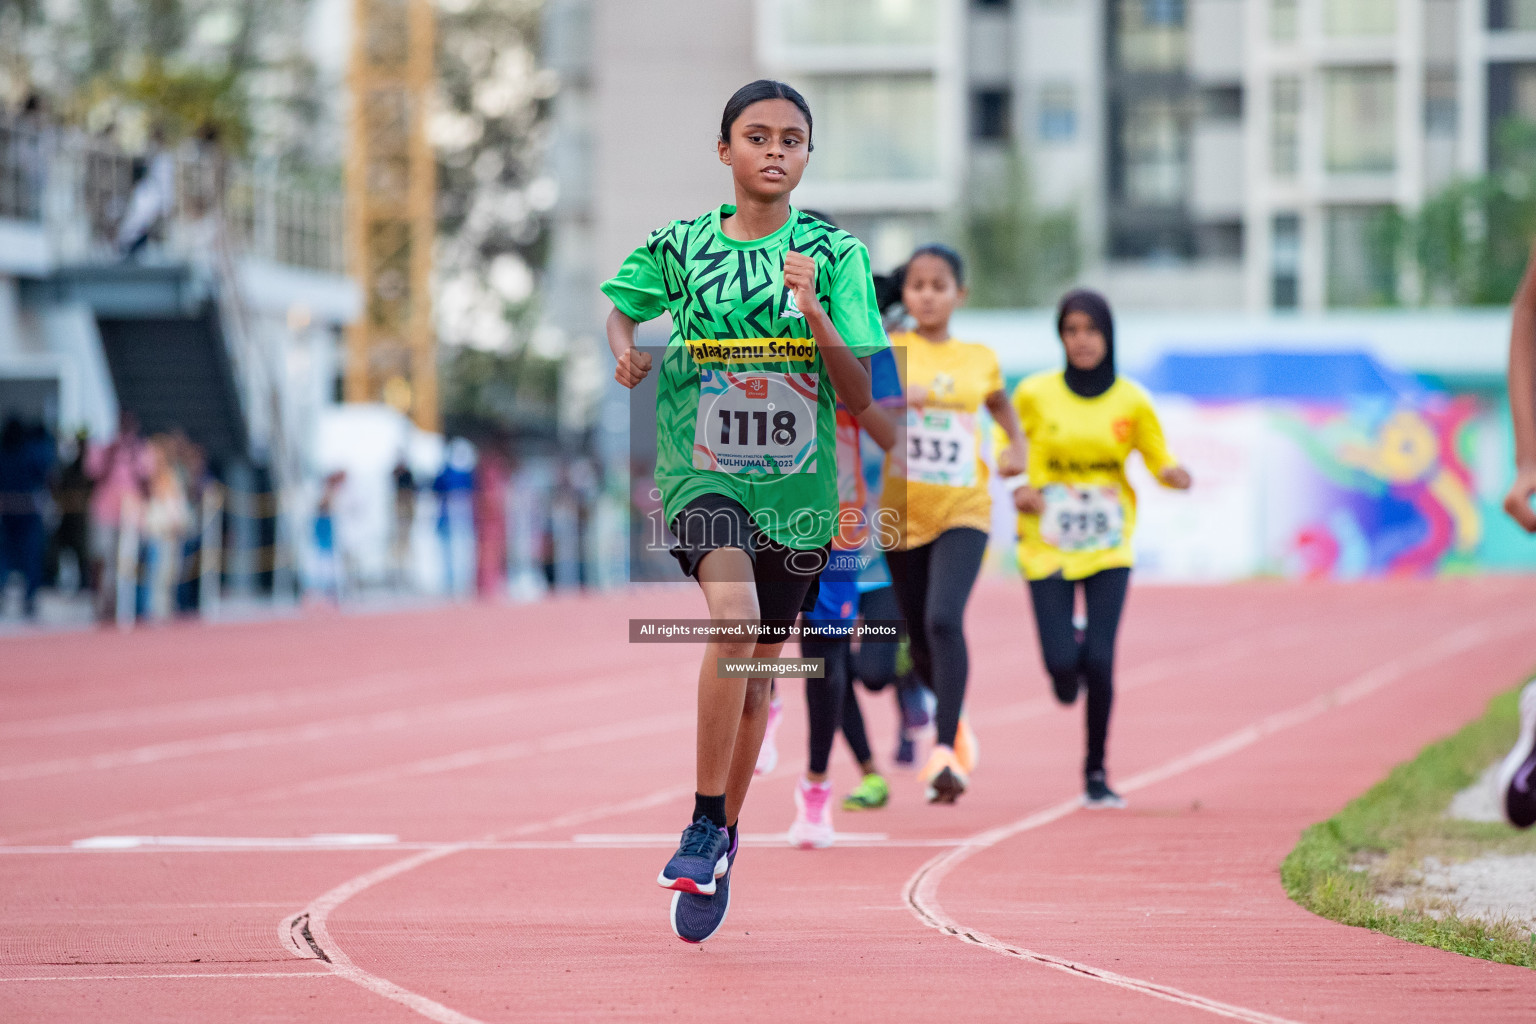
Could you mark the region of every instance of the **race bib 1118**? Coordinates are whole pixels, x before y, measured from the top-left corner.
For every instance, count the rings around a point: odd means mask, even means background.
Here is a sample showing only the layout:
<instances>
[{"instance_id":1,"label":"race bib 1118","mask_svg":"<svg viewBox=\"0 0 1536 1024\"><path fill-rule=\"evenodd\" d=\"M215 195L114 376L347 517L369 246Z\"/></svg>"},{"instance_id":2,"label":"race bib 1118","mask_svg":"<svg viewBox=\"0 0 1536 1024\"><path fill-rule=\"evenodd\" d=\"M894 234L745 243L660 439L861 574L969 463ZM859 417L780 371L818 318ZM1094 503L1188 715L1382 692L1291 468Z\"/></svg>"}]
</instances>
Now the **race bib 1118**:
<instances>
[{"instance_id":1,"label":"race bib 1118","mask_svg":"<svg viewBox=\"0 0 1536 1024\"><path fill-rule=\"evenodd\" d=\"M693 468L726 473L776 475L816 471L819 374L700 369L700 390L693 454Z\"/></svg>"},{"instance_id":2,"label":"race bib 1118","mask_svg":"<svg viewBox=\"0 0 1536 1024\"><path fill-rule=\"evenodd\" d=\"M1041 491L1046 505L1040 516L1040 530L1043 541L1058 549L1068 552L1108 550L1120 545L1124 531L1124 508L1119 487L1107 486L1079 488L1056 483L1045 486Z\"/></svg>"}]
</instances>

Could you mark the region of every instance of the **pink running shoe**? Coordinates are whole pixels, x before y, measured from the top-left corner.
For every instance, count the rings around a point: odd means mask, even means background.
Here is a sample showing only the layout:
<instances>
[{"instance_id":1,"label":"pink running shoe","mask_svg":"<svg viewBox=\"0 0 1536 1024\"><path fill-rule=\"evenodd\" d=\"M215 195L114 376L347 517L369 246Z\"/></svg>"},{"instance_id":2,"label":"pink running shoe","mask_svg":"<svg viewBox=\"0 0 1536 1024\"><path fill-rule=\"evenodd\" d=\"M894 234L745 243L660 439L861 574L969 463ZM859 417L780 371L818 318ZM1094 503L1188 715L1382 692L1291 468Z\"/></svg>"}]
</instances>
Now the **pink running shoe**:
<instances>
[{"instance_id":1,"label":"pink running shoe","mask_svg":"<svg viewBox=\"0 0 1536 1024\"><path fill-rule=\"evenodd\" d=\"M801 777L795 791L797 816L788 833L789 844L802 849L823 849L833 845L834 837L830 808L832 789L830 780L814 784Z\"/></svg>"},{"instance_id":2,"label":"pink running shoe","mask_svg":"<svg viewBox=\"0 0 1536 1024\"><path fill-rule=\"evenodd\" d=\"M768 719L763 740L759 752L755 767L754 774L759 775L768 774L775 770L779 757L776 742L776 732L782 720L782 700L775 696L770 701Z\"/></svg>"}]
</instances>

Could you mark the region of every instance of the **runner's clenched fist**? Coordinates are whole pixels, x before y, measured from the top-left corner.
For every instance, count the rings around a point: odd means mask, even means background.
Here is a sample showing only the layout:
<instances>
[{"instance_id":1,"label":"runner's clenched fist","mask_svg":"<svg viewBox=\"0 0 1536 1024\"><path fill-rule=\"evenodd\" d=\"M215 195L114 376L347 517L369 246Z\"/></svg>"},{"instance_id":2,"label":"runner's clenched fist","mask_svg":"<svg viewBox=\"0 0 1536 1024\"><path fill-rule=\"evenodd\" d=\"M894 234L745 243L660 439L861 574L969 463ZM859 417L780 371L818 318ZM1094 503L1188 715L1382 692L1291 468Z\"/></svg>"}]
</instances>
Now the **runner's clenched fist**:
<instances>
[{"instance_id":1,"label":"runner's clenched fist","mask_svg":"<svg viewBox=\"0 0 1536 1024\"><path fill-rule=\"evenodd\" d=\"M784 279L786 288L794 294L797 306L802 313L809 316L813 311L820 314L824 313L816 294L816 284L817 270L814 260L803 253L790 251L785 254Z\"/></svg>"},{"instance_id":2,"label":"runner's clenched fist","mask_svg":"<svg viewBox=\"0 0 1536 1024\"><path fill-rule=\"evenodd\" d=\"M633 389L647 376L652 364L652 355L632 347L619 354L614 379L627 388Z\"/></svg>"}]
</instances>

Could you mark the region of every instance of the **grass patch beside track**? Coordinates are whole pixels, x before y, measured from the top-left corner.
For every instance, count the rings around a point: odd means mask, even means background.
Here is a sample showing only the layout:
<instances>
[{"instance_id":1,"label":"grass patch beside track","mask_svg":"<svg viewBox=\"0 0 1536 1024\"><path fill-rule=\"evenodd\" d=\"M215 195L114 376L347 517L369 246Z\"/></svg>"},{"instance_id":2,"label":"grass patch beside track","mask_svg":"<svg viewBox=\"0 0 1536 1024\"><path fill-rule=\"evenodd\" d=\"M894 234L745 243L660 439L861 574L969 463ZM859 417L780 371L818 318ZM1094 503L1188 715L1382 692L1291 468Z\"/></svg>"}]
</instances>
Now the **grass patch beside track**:
<instances>
[{"instance_id":1,"label":"grass patch beside track","mask_svg":"<svg viewBox=\"0 0 1536 1024\"><path fill-rule=\"evenodd\" d=\"M1451 737L1431 745L1333 817L1306 830L1281 867L1282 882L1291 898L1312 912L1347 925L1365 927L1401 939L1495 962L1536 967L1536 936L1522 923L1463 918L1444 902L1411 901L1401 910L1383 903L1379 897L1388 890L1413 880L1426 857L1455 862L1487 854L1536 853L1536 830L1521 833L1502 823L1479 823L1446 818L1445 811L1455 794L1474 783L1487 767L1507 753L1518 731L1518 688L1492 700L1486 713Z\"/></svg>"}]
</instances>

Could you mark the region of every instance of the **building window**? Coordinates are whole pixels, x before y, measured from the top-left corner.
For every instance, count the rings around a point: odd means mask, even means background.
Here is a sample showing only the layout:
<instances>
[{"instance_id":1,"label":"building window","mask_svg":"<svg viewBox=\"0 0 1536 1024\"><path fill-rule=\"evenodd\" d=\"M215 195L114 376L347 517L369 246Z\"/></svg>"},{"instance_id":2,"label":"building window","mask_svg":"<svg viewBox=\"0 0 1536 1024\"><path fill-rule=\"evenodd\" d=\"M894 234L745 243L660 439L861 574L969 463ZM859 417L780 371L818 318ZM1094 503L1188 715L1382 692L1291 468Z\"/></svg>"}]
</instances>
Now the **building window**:
<instances>
[{"instance_id":1,"label":"building window","mask_svg":"<svg viewBox=\"0 0 1536 1024\"><path fill-rule=\"evenodd\" d=\"M1203 89L1200 94L1200 105L1201 115L1205 120L1224 121L1241 121L1243 106L1243 89L1239 86L1217 86Z\"/></svg>"},{"instance_id":2,"label":"building window","mask_svg":"<svg viewBox=\"0 0 1536 1024\"><path fill-rule=\"evenodd\" d=\"M1183 69L1186 63L1185 0L1116 0L1116 52L1120 69L1128 71L1166 71Z\"/></svg>"},{"instance_id":3,"label":"building window","mask_svg":"<svg viewBox=\"0 0 1536 1024\"><path fill-rule=\"evenodd\" d=\"M1276 178L1293 179L1300 171L1300 129L1301 89L1299 77L1292 75L1282 75L1273 79L1271 89L1271 172Z\"/></svg>"},{"instance_id":4,"label":"building window","mask_svg":"<svg viewBox=\"0 0 1536 1024\"><path fill-rule=\"evenodd\" d=\"M1200 225L1195 233L1196 255L1203 259L1219 261L1232 261L1241 260L1243 253L1243 224L1239 221L1209 223Z\"/></svg>"},{"instance_id":5,"label":"building window","mask_svg":"<svg viewBox=\"0 0 1536 1024\"><path fill-rule=\"evenodd\" d=\"M1525 31L1536 30L1536 0L1488 0L1488 28L1495 30L1506 30Z\"/></svg>"},{"instance_id":6,"label":"building window","mask_svg":"<svg viewBox=\"0 0 1536 1024\"><path fill-rule=\"evenodd\" d=\"M1458 85L1455 71L1431 71L1425 75L1425 93L1424 124L1427 135L1453 136L1457 133L1458 113Z\"/></svg>"},{"instance_id":7,"label":"building window","mask_svg":"<svg viewBox=\"0 0 1536 1024\"><path fill-rule=\"evenodd\" d=\"M1182 105L1167 96L1128 101L1121 127L1122 152L1124 156L1124 197L1127 202L1140 206L1182 206L1186 195L1186 136Z\"/></svg>"},{"instance_id":8,"label":"building window","mask_svg":"<svg viewBox=\"0 0 1536 1024\"><path fill-rule=\"evenodd\" d=\"M1298 309L1300 299L1301 220L1296 213L1277 214L1273 219L1271 233L1271 294L1272 306L1276 309Z\"/></svg>"},{"instance_id":9,"label":"building window","mask_svg":"<svg viewBox=\"0 0 1536 1024\"><path fill-rule=\"evenodd\" d=\"M1003 88L982 88L972 92L972 116L971 127L973 139L986 141L1002 141L1011 137L1011 92Z\"/></svg>"},{"instance_id":10,"label":"building window","mask_svg":"<svg viewBox=\"0 0 1536 1024\"><path fill-rule=\"evenodd\" d=\"M941 5L921 0L839 0L835 4L823 0L778 0L785 41L794 46L855 45L932 45L939 36Z\"/></svg>"},{"instance_id":11,"label":"building window","mask_svg":"<svg viewBox=\"0 0 1536 1024\"><path fill-rule=\"evenodd\" d=\"M1327 296L1329 305L1351 307L1393 305L1396 299L1398 240L1400 220L1395 208L1387 206L1332 207L1327 213Z\"/></svg>"},{"instance_id":12,"label":"building window","mask_svg":"<svg viewBox=\"0 0 1536 1024\"><path fill-rule=\"evenodd\" d=\"M1269 29L1271 39L1277 42L1293 42L1298 36L1298 0L1271 0L1269 10Z\"/></svg>"},{"instance_id":13,"label":"building window","mask_svg":"<svg viewBox=\"0 0 1536 1024\"><path fill-rule=\"evenodd\" d=\"M1511 137L1512 122L1536 122L1536 63L1489 63L1487 70L1487 134L1489 167L1493 169L1505 169L1516 154L1509 148L1512 142L1523 148L1522 132Z\"/></svg>"},{"instance_id":14,"label":"building window","mask_svg":"<svg viewBox=\"0 0 1536 1024\"><path fill-rule=\"evenodd\" d=\"M814 180L831 182L916 181L937 179L939 172L938 102L935 81L931 75L857 75L817 76L804 79L804 91L817 119L816 152L808 170Z\"/></svg>"},{"instance_id":15,"label":"building window","mask_svg":"<svg viewBox=\"0 0 1536 1024\"><path fill-rule=\"evenodd\" d=\"M1389 35L1396 31L1396 16L1397 0L1324 0L1324 31L1326 35L1339 37Z\"/></svg>"},{"instance_id":16,"label":"building window","mask_svg":"<svg viewBox=\"0 0 1536 1024\"><path fill-rule=\"evenodd\" d=\"M973 5L977 8L991 10L1008 10L1012 5L1011 0L973 0Z\"/></svg>"},{"instance_id":17,"label":"building window","mask_svg":"<svg viewBox=\"0 0 1536 1024\"><path fill-rule=\"evenodd\" d=\"M1343 173L1391 173L1395 168L1395 77L1392 68L1335 68L1324 72L1325 104L1325 163L1328 171Z\"/></svg>"},{"instance_id":18,"label":"building window","mask_svg":"<svg viewBox=\"0 0 1536 1024\"><path fill-rule=\"evenodd\" d=\"M1075 90L1072 84L1045 84L1040 91L1037 132L1040 139L1045 142L1069 142L1075 138L1077 131L1077 115Z\"/></svg>"}]
</instances>

